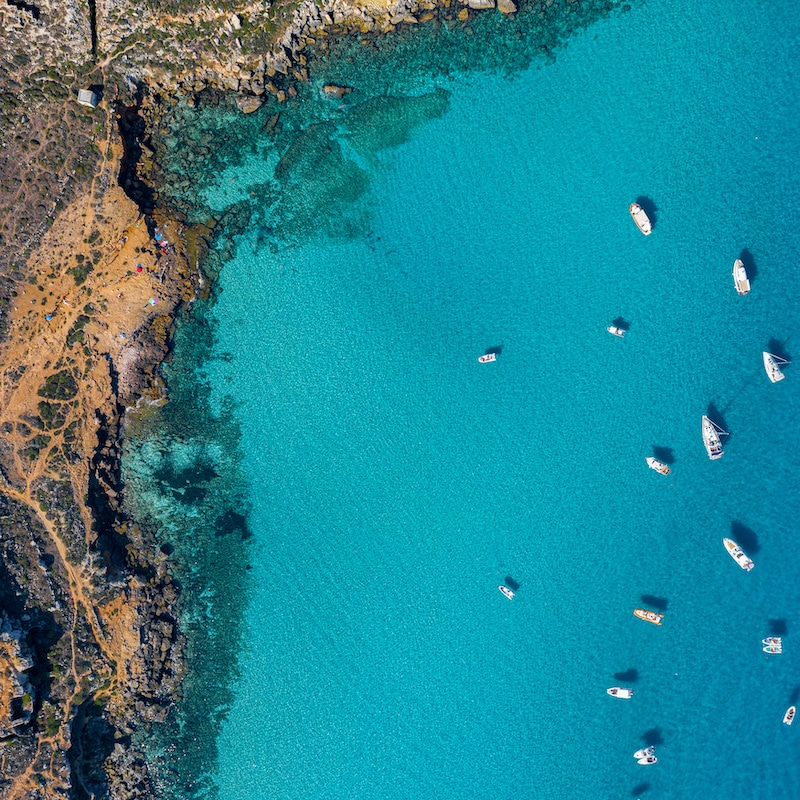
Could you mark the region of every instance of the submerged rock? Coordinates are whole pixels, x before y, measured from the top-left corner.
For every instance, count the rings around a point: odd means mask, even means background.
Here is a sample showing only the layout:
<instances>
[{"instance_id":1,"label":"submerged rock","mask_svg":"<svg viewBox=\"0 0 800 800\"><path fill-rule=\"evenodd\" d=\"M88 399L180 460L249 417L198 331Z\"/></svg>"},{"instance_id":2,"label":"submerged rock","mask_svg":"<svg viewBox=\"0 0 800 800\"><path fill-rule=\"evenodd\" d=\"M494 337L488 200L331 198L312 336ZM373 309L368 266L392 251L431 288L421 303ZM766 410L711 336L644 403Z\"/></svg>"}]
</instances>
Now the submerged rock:
<instances>
[{"instance_id":1,"label":"submerged rock","mask_svg":"<svg viewBox=\"0 0 800 800\"><path fill-rule=\"evenodd\" d=\"M330 99L340 99L353 91L352 87L335 85L336 84L328 84L321 87L321 93L326 97Z\"/></svg>"},{"instance_id":2,"label":"submerged rock","mask_svg":"<svg viewBox=\"0 0 800 800\"><path fill-rule=\"evenodd\" d=\"M260 108L264 101L262 97L249 95L237 98L237 105L240 111L244 114L249 114L255 112Z\"/></svg>"}]
</instances>

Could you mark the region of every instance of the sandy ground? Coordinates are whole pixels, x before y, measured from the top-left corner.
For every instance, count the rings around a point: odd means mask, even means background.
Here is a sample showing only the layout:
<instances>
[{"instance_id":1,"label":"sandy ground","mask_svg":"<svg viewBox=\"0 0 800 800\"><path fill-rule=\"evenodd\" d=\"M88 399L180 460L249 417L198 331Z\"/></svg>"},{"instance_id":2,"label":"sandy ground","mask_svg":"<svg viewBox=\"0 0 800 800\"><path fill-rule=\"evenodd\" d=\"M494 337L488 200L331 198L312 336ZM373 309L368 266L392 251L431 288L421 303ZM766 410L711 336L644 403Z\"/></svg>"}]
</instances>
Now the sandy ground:
<instances>
[{"instance_id":1,"label":"sandy ground","mask_svg":"<svg viewBox=\"0 0 800 800\"><path fill-rule=\"evenodd\" d=\"M10 330L0 354L0 422L5 423L3 440L8 451L2 462L8 480L0 483L0 491L26 505L37 517L52 540L46 546L62 560L70 585L71 603L75 612L82 606L111 673L109 693L125 678L125 666L140 640L134 612L124 604L125 589L117 600L98 609L93 602L90 564L71 564L56 519L48 519L32 491L32 483L42 475L70 481L88 532L92 530L92 520L83 503L88 484L89 461L98 444L97 412L114 416L110 365L132 360L124 352L131 346L131 335L151 316L172 312L173 303L159 297L159 271L166 267L155 258L159 243L152 241L136 207L115 184L96 199L93 187L62 212L29 262L29 281L19 283L10 311ZM67 411L63 426L41 431L34 420L40 415L40 390L46 379L65 368L78 377L78 396L60 408ZM74 421L78 440L73 445L84 457L68 463L60 453L64 430ZM6 798L28 797L37 779L33 766L16 779ZM63 727L53 738L40 734L39 750L45 740L59 750L69 745L68 731ZM96 263L81 285L67 270L79 265L79 254L85 263ZM69 721L72 703L82 680L72 664L75 692L67 701L60 717ZM43 433L52 438L44 447L31 448L32 439ZM116 174L118 153L112 153L105 169ZM163 230L164 241L177 241L177 230ZM83 341L67 341L76 338L76 323L83 328ZM77 644L74 630L66 633Z\"/></svg>"}]
</instances>

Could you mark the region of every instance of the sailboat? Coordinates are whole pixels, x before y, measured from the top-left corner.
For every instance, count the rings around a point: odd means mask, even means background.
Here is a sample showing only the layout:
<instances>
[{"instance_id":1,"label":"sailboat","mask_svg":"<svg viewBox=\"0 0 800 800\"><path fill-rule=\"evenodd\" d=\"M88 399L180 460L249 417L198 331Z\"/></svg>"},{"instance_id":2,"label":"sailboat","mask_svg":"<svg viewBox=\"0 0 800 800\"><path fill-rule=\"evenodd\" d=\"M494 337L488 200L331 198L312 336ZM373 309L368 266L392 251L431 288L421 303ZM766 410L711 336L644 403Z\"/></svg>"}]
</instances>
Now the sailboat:
<instances>
[{"instance_id":1,"label":"sailboat","mask_svg":"<svg viewBox=\"0 0 800 800\"><path fill-rule=\"evenodd\" d=\"M777 383L785 378L780 366L789 363L787 360L773 354L763 351L762 355L764 367L770 382Z\"/></svg>"},{"instance_id":2,"label":"sailboat","mask_svg":"<svg viewBox=\"0 0 800 800\"><path fill-rule=\"evenodd\" d=\"M723 454L720 437L722 435L729 435L722 428L715 423L707 416L702 415L702 436L709 458L713 460L721 458Z\"/></svg>"}]
</instances>

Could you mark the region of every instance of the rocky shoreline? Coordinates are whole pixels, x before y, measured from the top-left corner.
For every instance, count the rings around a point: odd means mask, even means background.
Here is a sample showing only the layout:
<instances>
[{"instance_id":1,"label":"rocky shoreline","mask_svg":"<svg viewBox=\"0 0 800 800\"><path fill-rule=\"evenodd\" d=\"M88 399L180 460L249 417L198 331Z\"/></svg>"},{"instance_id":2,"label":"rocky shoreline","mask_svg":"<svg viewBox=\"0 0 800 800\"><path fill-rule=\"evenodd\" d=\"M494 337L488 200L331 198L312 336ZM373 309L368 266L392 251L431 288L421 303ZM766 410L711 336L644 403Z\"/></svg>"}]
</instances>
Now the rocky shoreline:
<instances>
[{"instance_id":1,"label":"rocky shoreline","mask_svg":"<svg viewBox=\"0 0 800 800\"><path fill-rule=\"evenodd\" d=\"M0 468L0 736L5 745L0 798L47 797L153 798L155 794L145 758L131 742L136 730L164 721L180 695L187 643L179 621L180 589L170 569L169 551L125 512L121 459L125 423L151 404L167 402L158 366L169 356L174 318L210 291L220 256L206 260L218 231L236 226L236 208L229 219L190 224L159 190L155 133L179 99L191 107L235 93L239 110L248 115L268 103L290 103L315 76L309 73L310 58L324 58L337 37L354 39L367 48L375 38L420 25L467 30L474 14L528 15L537 20L570 13L582 25L579 0L538 0L518 8L515 0L304 1L289 14L281 7L223 1L202 11L179 0L157 4L112 3L84 5L51 1L36 6L17 2L0 8L8 49L0 58L0 77L6 80L0 132L0 197L13 212L0 221L0 326L4 339ZM102 98L96 109L77 106L77 89L94 86ZM329 97L340 101L351 87L329 84L319 88ZM277 128L277 111L267 119L267 131ZM605 13L615 5L596 3Z\"/></svg>"}]
</instances>

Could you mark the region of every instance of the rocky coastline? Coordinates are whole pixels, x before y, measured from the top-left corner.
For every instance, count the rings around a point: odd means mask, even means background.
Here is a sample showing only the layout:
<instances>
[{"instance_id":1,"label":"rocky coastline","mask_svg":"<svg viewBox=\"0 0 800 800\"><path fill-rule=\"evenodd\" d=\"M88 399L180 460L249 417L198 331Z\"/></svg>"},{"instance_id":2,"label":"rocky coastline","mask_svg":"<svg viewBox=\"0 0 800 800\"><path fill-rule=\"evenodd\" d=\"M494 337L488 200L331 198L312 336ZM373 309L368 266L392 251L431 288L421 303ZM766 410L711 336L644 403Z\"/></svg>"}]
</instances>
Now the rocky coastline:
<instances>
[{"instance_id":1,"label":"rocky coastline","mask_svg":"<svg viewBox=\"0 0 800 800\"><path fill-rule=\"evenodd\" d=\"M581 12L578 0L537 0L518 9L517 0L328 0L288 6L224 1L199 9L184 0L149 2L58 3L51 0L36 5L12 1L0 10L6 46L0 56L0 77L4 82L0 140L0 197L8 211L0 221L0 328L3 338L0 461L0 740L3 752L0 798L154 798L146 760L131 742L137 729L162 722L180 696L186 642L179 618L180 589L157 537L126 514L120 462L125 425L150 405L168 402L158 368L169 355L175 317L208 293L219 264L216 253L207 259L218 231L231 226L214 218L191 224L159 191L153 133L178 101L192 107L233 95L242 114L254 113L265 103L290 103L314 77L309 71L311 57L324 58L337 37L350 37L368 48L374 39L419 25L468 29L474 14L515 15L524 11L536 19ZM79 88L95 89L100 102L94 109L75 103ZM339 101L350 87L327 83L320 90Z\"/></svg>"}]
</instances>

